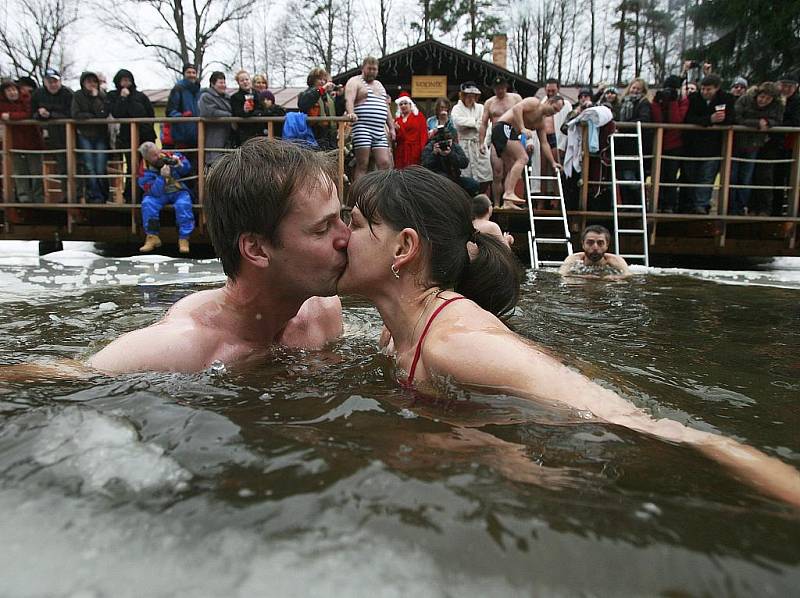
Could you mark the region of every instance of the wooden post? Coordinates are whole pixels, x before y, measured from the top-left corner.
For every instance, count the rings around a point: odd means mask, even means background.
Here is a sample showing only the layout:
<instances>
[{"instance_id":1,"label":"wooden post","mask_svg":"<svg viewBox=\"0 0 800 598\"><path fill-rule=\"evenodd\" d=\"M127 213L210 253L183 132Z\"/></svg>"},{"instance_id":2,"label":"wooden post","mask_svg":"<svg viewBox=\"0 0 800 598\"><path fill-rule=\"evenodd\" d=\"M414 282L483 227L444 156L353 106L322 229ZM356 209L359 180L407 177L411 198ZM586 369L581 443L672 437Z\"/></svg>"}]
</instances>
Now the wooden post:
<instances>
[{"instance_id":1,"label":"wooden post","mask_svg":"<svg viewBox=\"0 0 800 598\"><path fill-rule=\"evenodd\" d=\"M344 194L344 178L345 156L345 146L346 122L338 122L338 175L337 183L339 196L341 205L346 205Z\"/></svg>"},{"instance_id":2,"label":"wooden post","mask_svg":"<svg viewBox=\"0 0 800 598\"><path fill-rule=\"evenodd\" d=\"M267 124L267 137L270 141L274 139L274 124L272 121L268 121Z\"/></svg>"},{"instance_id":3,"label":"wooden post","mask_svg":"<svg viewBox=\"0 0 800 598\"><path fill-rule=\"evenodd\" d=\"M75 203L77 200L77 187L75 178L77 171L76 138L76 128L73 120L65 124L66 145L67 181L67 199L68 203Z\"/></svg>"},{"instance_id":4,"label":"wooden post","mask_svg":"<svg viewBox=\"0 0 800 598\"><path fill-rule=\"evenodd\" d=\"M789 183L790 187L788 199L788 210L787 212L790 217L796 218L800 212L800 134L795 133L792 155L792 160ZM798 224L793 222L793 230L789 236L790 248L796 249L798 240Z\"/></svg>"},{"instance_id":5,"label":"wooden post","mask_svg":"<svg viewBox=\"0 0 800 598\"><path fill-rule=\"evenodd\" d=\"M3 194L3 201L6 203L13 203L14 197L13 164L13 159L11 151L12 145L11 124L6 122L3 135L3 163L2 168L3 184L2 188Z\"/></svg>"},{"instance_id":6,"label":"wooden post","mask_svg":"<svg viewBox=\"0 0 800 598\"><path fill-rule=\"evenodd\" d=\"M724 130L722 147L723 151L722 163L719 172L721 186L720 191L717 214L724 216L728 214L729 202L731 161L733 147L734 131L730 128ZM723 220L720 225L720 230L717 236L718 247L725 247L726 231L727 225Z\"/></svg>"},{"instance_id":7,"label":"wooden post","mask_svg":"<svg viewBox=\"0 0 800 598\"><path fill-rule=\"evenodd\" d=\"M197 180L198 202L202 207L205 196L205 125L205 121L201 121L197 123L198 127L197 143L198 147L197 158L197 172L198 176Z\"/></svg>"},{"instance_id":8,"label":"wooden post","mask_svg":"<svg viewBox=\"0 0 800 598\"><path fill-rule=\"evenodd\" d=\"M662 124L656 129L653 147L653 165L651 174L652 192L652 200L651 213L655 215L658 213L658 207L660 188L660 177L662 166L662 158L664 129ZM649 243L654 246L656 237L657 221L654 219L651 226Z\"/></svg>"},{"instance_id":9,"label":"wooden post","mask_svg":"<svg viewBox=\"0 0 800 598\"><path fill-rule=\"evenodd\" d=\"M138 159L139 133L137 123L130 122L130 135L131 145L128 163L130 180L131 196L131 234L135 235L137 233L136 214L136 208Z\"/></svg>"}]
</instances>

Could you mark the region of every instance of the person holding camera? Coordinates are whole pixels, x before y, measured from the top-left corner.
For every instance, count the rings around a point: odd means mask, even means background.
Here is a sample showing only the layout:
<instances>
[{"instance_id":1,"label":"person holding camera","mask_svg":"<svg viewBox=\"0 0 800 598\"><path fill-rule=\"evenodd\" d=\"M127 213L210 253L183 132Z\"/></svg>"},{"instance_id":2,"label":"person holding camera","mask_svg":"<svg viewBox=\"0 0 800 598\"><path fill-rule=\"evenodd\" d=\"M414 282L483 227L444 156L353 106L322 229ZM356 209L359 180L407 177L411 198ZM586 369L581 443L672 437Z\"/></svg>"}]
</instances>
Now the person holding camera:
<instances>
[{"instance_id":1,"label":"person holding camera","mask_svg":"<svg viewBox=\"0 0 800 598\"><path fill-rule=\"evenodd\" d=\"M298 109L309 117L330 116L337 116L334 94L338 86L331 81L328 73L324 68L312 68L307 78L308 88L298 96ZM319 121L308 124L322 150L331 150L337 148L337 123L333 121Z\"/></svg>"},{"instance_id":2,"label":"person holding camera","mask_svg":"<svg viewBox=\"0 0 800 598\"><path fill-rule=\"evenodd\" d=\"M669 75L664 81L661 89L656 93L651 107L653 122L674 124L683 123L689 106L689 100L680 94L682 79L675 75ZM663 133L660 184L673 185L677 182L677 178L680 162L678 158L681 154L683 143L681 130L667 129ZM660 190L660 204L659 208L662 213L672 213L678 210L678 189L674 186L662 186Z\"/></svg>"},{"instance_id":3,"label":"person holding camera","mask_svg":"<svg viewBox=\"0 0 800 598\"><path fill-rule=\"evenodd\" d=\"M469 165L469 160L461 146L454 142L451 134L445 126L440 125L435 133L430 139L423 150L421 160L424 167L436 173L444 176L452 180L473 196L479 192L479 182L473 178L461 175L461 170Z\"/></svg>"},{"instance_id":4,"label":"person holding camera","mask_svg":"<svg viewBox=\"0 0 800 598\"><path fill-rule=\"evenodd\" d=\"M159 150L155 143L147 141L140 145L139 152L143 160L142 173L138 178L138 183L144 194L141 205L143 227L146 234L145 244L138 250L143 253L148 253L163 245L159 236L160 228L160 211L166 204L173 204L179 237L178 245L180 254L188 254L190 250L188 239L195 227L195 221L192 209L192 199L187 187L179 178L191 173L191 162L180 152L164 152Z\"/></svg>"}]
</instances>

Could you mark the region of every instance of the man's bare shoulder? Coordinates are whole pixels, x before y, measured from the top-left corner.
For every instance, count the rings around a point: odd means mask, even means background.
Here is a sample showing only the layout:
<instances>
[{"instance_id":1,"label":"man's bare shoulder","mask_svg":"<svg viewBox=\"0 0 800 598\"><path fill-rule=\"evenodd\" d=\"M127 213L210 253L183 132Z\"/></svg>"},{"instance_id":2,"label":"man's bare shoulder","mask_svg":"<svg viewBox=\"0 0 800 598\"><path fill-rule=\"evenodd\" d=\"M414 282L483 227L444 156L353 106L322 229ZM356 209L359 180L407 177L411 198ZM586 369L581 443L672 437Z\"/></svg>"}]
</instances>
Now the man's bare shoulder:
<instances>
[{"instance_id":1,"label":"man's bare shoulder","mask_svg":"<svg viewBox=\"0 0 800 598\"><path fill-rule=\"evenodd\" d=\"M298 312L286 325L278 340L281 344L289 347L313 349L318 349L341 336L343 329L342 311L341 302L338 296L330 297L312 297L305 301Z\"/></svg>"},{"instance_id":2,"label":"man's bare shoulder","mask_svg":"<svg viewBox=\"0 0 800 598\"><path fill-rule=\"evenodd\" d=\"M221 289L194 293L182 299L170 308L163 319L147 327L129 332L116 339L88 360L87 364L96 370L107 373L119 373L141 371L173 371L190 372L199 371L208 367L220 340L221 332L208 325L209 311L216 308Z\"/></svg>"},{"instance_id":3,"label":"man's bare shoulder","mask_svg":"<svg viewBox=\"0 0 800 598\"><path fill-rule=\"evenodd\" d=\"M507 95L514 103L518 103L523 101L523 99L521 95L516 93L508 93Z\"/></svg>"},{"instance_id":4,"label":"man's bare shoulder","mask_svg":"<svg viewBox=\"0 0 800 598\"><path fill-rule=\"evenodd\" d=\"M583 252L579 252L571 255L566 258L562 264L559 269L559 273L563 275L569 274L572 267L575 263L583 260L584 254Z\"/></svg>"}]
</instances>

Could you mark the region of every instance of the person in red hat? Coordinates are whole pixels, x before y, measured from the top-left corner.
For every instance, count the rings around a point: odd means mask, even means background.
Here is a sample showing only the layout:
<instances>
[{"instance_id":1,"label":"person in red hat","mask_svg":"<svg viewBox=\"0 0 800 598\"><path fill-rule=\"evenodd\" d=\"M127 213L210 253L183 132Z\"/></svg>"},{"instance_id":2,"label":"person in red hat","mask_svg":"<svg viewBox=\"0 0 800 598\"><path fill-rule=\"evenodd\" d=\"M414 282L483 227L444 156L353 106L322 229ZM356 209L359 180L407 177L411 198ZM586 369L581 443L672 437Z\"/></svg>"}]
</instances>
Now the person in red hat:
<instances>
[{"instance_id":1,"label":"person in red hat","mask_svg":"<svg viewBox=\"0 0 800 598\"><path fill-rule=\"evenodd\" d=\"M427 120L417 107L407 92L402 92L396 102L398 109L396 120L396 143L394 159L395 168L403 168L415 164L420 164L422 151L428 140Z\"/></svg>"}]
</instances>

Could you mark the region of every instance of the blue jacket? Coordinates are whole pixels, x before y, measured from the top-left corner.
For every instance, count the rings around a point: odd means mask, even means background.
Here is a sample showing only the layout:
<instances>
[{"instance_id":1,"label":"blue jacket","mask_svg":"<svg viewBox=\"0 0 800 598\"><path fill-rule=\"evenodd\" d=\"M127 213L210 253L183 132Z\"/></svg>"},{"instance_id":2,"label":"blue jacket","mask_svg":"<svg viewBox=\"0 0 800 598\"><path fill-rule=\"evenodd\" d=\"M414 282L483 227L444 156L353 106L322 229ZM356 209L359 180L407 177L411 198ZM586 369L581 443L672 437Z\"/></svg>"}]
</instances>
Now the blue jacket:
<instances>
[{"instance_id":1,"label":"blue jacket","mask_svg":"<svg viewBox=\"0 0 800 598\"><path fill-rule=\"evenodd\" d=\"M170 156L179 160L179 165L170 167L171 177L166 178L160 175L160 170L142 161L141 165L146 165L137 180L139 187L141 187L145 195L149 195L156 198L162 198L170 193L184 190L188 190L185 184L178 180L181 177L188 175L191 171L191 164L187 158L179 152L162 152L162 155Z\"/></svg>"},{"instance_id":2,"label":"blue jacket","mask_svg":"<svg viewBox=\"0 0 800 598\"><path fill-rule=\"evenodd\" d=\"M309 127L306 114L298 112L290 112L286 114L285 121L283 125L282 137L284 140L297 142L302 145L307 145L315 148L319 146L313 133Z\"/></svg>"},{"instance_id":3,"label":"blue jacket","mask_svg":"<svg viewBox=\"0 0 800 598\"><path fill-rule=\"evenodd\" d=\"M184 113L188 112L193 116L198 116L198 101L200 86L198 82L192 83L185 79L181 79L174 87L170 93L167 104L167 116L174 117L188 116ZM173 142L195 147L197 142L197 126L193 123L180 124L172 122L171 129Z\"/></svg>"}]
</instances>

